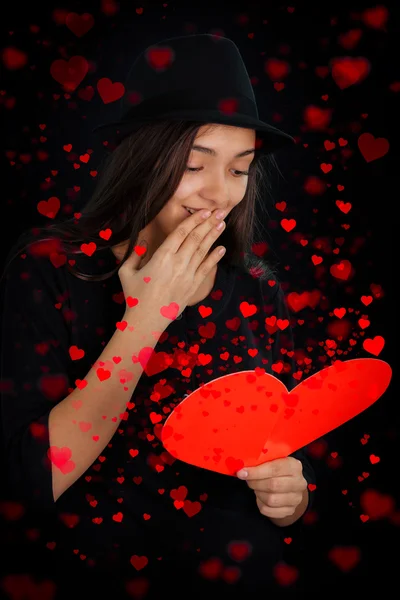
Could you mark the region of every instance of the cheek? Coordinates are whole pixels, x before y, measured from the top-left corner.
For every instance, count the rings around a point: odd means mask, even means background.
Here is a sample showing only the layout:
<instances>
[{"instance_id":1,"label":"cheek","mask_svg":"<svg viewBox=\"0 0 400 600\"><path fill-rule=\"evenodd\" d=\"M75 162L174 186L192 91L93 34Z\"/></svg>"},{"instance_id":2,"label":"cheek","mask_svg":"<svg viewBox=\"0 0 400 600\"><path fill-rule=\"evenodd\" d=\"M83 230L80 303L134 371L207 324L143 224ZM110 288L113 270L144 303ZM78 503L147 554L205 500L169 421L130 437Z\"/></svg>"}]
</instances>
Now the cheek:
<instances>
[{"instance_id":1,"label":"cheek","mask_svg":"<svg viewBox=\"0 0 400 600\"><path fill-rule=\"evenodd\" d=\"M183 178L176 191L171 201L174 205L178 204L182 205L186 199L191 197L196 194L201 193L202 189L198 178L196 183L193 179L183 177ZM227 192L230 200L229 205L233 208L242 201L246 192L247 186L246 182L240 183L238 182L230 187Z\"/></svg>"},{"instance_id":2,"label":"cheek","mask_svg":"<svg viewBox=\"0 0 400 600\"><path fill-rule=\"evenodd\" d=\"M196 190L196 186L193 181L191 181L187 178L184 177L180 183L173 197L174 202L182 200L187 197L193 194Z\"/></svg>"},{"instance_id":3,"label":"cheek","mask_svg":"<svg viewBox=\"0 0 400 600\"><path fill-rule=\"evenodd\" d=\"M183 208L182 209L181 203L175 194L173 198L168 201L167 203L154 219L155 228L159 231L163 232L164 235L169 235L177 226L183 220L189 216Z\"/></svg>"}]
</instances>

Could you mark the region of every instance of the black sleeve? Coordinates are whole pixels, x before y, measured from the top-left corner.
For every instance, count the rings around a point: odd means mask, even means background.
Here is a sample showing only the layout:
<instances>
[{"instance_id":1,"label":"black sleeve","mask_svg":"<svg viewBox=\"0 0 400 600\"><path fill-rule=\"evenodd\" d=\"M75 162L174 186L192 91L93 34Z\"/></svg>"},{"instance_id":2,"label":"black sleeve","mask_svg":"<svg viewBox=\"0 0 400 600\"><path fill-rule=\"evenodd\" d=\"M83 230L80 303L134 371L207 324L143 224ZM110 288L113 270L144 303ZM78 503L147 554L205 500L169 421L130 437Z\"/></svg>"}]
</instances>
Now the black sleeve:
<instances>
[{"instance_id":1,"label":"black sleeve","mask_svg":"<svg viewBox=\"0 0 400 600\"><path fill-rule=\"evenodd\" d=\"M274 342L272 348L272 364L283 361L286 366L290 366L289 370L285 371L280 374L274 373L274 375L282 381L290 392L299 382L292 376L296 369L294 357L280 351L283 349L290 353L294 350L293 328L290 325L282 330L278 329L273 335ZM278 281L276 283L277 289L273 297L269 302L273 304L273 308L272 313L279 319L290 321L290 315L282 288ZM299 449L290 455L301 461L303 466L303 475L308 484L316 484L316 476L305 447ZM314 492L309 490L309 501L307 510L312 507L314 498Z\"/></svg>"},{"instance_id":2,"label":"black sleeve","mask_svg":"<svg viewBox=\"0 0 400 600\"><path fill-rule=\"evenodd\" d=\"M66 370L70 358L68 353L69 339L68 327L62 315L61 307L56 307L62 293L62 276L52 264L48 257L35 257L26 250L15 258L4 272L1 284L1 388L2 441L9 482L13 491L26 502L44 510L52 510L55 506L52 489L51 464L48 457L49 446L48 419L51 408L72 391Z\"/></svg>"}]
</instances>

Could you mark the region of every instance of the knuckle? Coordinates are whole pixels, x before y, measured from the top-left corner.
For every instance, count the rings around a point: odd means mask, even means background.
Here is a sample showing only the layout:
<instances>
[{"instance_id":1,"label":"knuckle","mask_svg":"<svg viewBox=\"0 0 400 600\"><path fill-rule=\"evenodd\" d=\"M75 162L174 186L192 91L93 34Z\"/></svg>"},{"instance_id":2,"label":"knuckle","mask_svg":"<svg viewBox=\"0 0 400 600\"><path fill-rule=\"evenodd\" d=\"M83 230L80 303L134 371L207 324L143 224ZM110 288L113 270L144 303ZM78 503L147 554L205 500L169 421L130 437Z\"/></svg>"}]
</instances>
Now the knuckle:
<instances>
[{"instance_id":1,"label":"knuckle","mask_svg":"<svg viewBox=\"0 0 400 600\"><path fill-rule=\"evenodd\" d=\"M200 266L198 270L200 277L204 279L207 275L209 271L208 267L204 264Z\"/></svg>"},{"instance_id":2,"label":"knuckle","mask_svg":"<svg viewBox=\"0 0 400 600\"><path fill-rule=\"evenodd\" d=\"M187 234L187 232L185 228L181 226L180 225L177 229L177 232L180 237L185 238Z\"/></svg>"},{"instance_id":3,"label":"knuckle","mask_svg":"<svg viewBox=\"0 0 400 600\"><path fill-rule=\"evenodd\" d=\"M299 459L292 457L293 467L294 472L297 473L302 473L303 466L301 461Z\"/></svg>"},{"instance_id":4,"label":"knuckle","mask_svg":"<svg viewBox=\"0 0 400 600\"><path fill-rule=\"evenodd\" d=\"M266 498L266 504L270 507L276 507L278 504L278 498L277 498L273 495L267 495Z\"/></svg>"},{"instance_id":5,"label":"knuckle","mask_svg":"<svg viewBox=\"0 0 400 600\"><path fill-rule=\"evenodd\" d=\"M171 253L169 249L164 250L160 252L160 248L158 249L157 249L153 255L152 260L157 261L159 261L161 267L166 266L170 264L171 258Z\"/></svg>"},{"instance_id":6,"label":"knuckle","mask_svg":"<svg viewBox=\"0 0 400 600\"><path fill-rule=\"evenodd\" d=\"M272 492L276 492L280 490L280 483L278 479L276 478L272 478L269 485L270 489Z\"/></svg>"},{"instance_id":7,"label":"knuckle","mask_svg":"<svg viewBox=\"0 0 400 600\"><path fill-rule=\"evenodd\" d=\"M197 244L201 242L202 238L202 237L197 231L193 231L191 234L192 239L197 243Z\"/></svg>"},{"instance_id":8,"label":"knuckle","mask_svg":"<svg viewBox=\"0 0 400 600\"><path fill-rule=\"evenodd\" d=\"M200 257L201 259L205 256L206 252L206 251L203 247L199 246L196 250L196 252Z\"/></svg>"},{"instance_id":9,"label":"knuckle","mask_svg":"<svg viewBox=\"0 0 400 600\"><path fill-rule=\"evenodd\" d=\"M176 270L181 274L183 270L185 262L183 257L178 254L177 254L175 258L175 270Z\"/></svg>"}]
</instances>

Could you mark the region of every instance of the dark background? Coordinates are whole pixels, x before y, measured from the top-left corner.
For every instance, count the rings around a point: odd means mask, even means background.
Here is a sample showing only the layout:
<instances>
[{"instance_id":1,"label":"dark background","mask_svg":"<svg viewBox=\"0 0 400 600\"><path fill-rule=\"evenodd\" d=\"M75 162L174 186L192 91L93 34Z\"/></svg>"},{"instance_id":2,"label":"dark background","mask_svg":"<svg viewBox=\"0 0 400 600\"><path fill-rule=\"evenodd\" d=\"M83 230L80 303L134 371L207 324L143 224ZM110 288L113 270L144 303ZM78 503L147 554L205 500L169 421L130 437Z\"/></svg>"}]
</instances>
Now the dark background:
<instances>
[{"instance_id":1,"label":"dark background","mask_svg":"<svg viewBox=\"0 0 400 600\"><path fill-rule=\"evenodd\" d=\"M276 156L281 174L274 174L272 196L264 198L270 219L260 214L269 248L266 258L277 264L287 292L321 291L319 305L291 311L298 358L312 358L311 373L331 363L325 340L335 340L340 351L332 359L372 357L362 346L363 339L382 336L386 342L379 356L393 367L393 378L388 390L372 407L308 447L318 476L313 509L304 520L304 535L294 538L288 548L287 568L282 583L289 597L348 592L369 597L395 587L398 564L400 515L398 476L399 413L395 362L398 313L393 281L399 272L393 239L398 225L398 174L399 142L397 114L400 100L399 45L399 20L394 4L349 1L345 3L287 3L175 2L73 2L27 5L15 1L2 8L0 109L2 138L2 254L4 258L20 233L30 227L49 223L49 218L40 213L39 202L56 196L62 205L56 219L67 218L86 205L106 152L101 140L91 134L92 126L118 117L119 102L104 103L96 87L103 76L123 83L134 56L147 46L168 37L193 33L215 33L229 37L238 45L253 83L261 117L297 137L297 146ZM9 599L52 598L53 559L40 532L16 504L3 476L0 509L2 552L0 591ZM81 55L89 61L89 72L70 94L51 76L50 67L54 60ZM332 73L333 60L340 57L363 58L369 63L369 73L357 82L341 88ZM357 143L363 132L389 141L389 150L379 158L367 161ZM80 38L64 24L69 12L90 13L94 18L94 26ZM330 267L343 259L351 261L352 275L346 282L331 275ZM265 67L269 58L287 62L289 72L275 78ZM348 326L338 340L340 322L331 311L345 306ZM279 225L282 218L296 219L296 228L288 233ZM336 204L337 199L351 204L351 210L345 215ZM316 124L323 109L331 111L326 123ZM364 332L357 322L361 316L371 322ZM311 255L323 256L322 265L314 266ZM359 298L372 295L372 303L365 307ZM274 203L286 202L285 212L276 209ZM332 169L324 174L321 164L332 164ZM327 140L336 144L331 151L323 145ZM370 455L379 456L379 463L371 464ZM65 144L73 144L70 153L62 149ZM367 443L360 443L365 434L370 436ZM88 152L89 162L79 159Z\"/></svg>"}]
</instances>

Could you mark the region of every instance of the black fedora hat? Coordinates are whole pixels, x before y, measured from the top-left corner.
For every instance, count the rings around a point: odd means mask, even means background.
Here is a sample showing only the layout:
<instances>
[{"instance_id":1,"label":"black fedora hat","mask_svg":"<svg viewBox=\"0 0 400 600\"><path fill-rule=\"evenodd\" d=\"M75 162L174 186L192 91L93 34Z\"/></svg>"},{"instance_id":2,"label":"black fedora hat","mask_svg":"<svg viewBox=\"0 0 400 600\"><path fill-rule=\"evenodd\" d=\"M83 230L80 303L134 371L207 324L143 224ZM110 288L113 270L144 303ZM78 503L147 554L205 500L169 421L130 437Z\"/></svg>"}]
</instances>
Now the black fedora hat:
<instances>
[{"instance_id":1,"label":"black fedora hat","mask_svg":"<svg viewBox=\"0 0 400 600\"><path fill-rule=\"evenodd\" d=\"M125 94L121 101L119 120L98 125L91 132L97 134L105 134L112 145L118 145L121 140L143 124L160 120L182 120L221 124L254 129L257 137L260 141L256 147L259 152L267 154L296 141L292 136L259 119L259 114L251 82L239 50L233 41L225 37L208 34L196 34L165 39L148 47L137 57L132 66L125 83Z\"/></svg>"}]
</instances>

